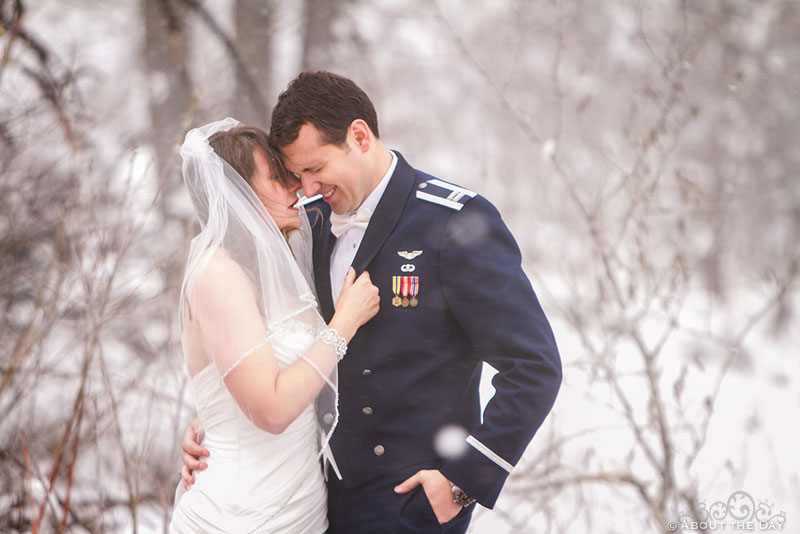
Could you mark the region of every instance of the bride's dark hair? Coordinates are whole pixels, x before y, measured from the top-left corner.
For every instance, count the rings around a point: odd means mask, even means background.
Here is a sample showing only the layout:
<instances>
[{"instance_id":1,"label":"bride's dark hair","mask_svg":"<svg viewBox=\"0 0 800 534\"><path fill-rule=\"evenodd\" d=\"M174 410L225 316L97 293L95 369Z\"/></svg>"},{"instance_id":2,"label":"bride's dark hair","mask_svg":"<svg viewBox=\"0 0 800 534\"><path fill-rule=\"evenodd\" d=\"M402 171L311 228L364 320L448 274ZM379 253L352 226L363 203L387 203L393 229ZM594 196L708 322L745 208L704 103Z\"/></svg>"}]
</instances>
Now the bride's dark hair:
<instances>
[{"instance_id":1,"label":"bride's dark hair","mask_svg":"<svg viewBox=\"0 0 800 534\"><path fill-rule=\"evenodd\" d=\"M268 134L259 128L252 126L239 126L228 130L215 133L209 139L209 143L215 152L224 160L250 185L255 168L253 149L258 148L263 150L270 164L272 178L284 187L290 187L298 180L286 167L278 150L270 143ZM314 227L322 222L322 214L318 207L311 207L306 209L311 219L310 224Z\"/></svg>"},{"instance_id":2,"label":"bride's dark hair","mask_svg":"<svg viewBox=\"0 0 800 534\"><path fill-rule=\"evenodd\" d=\"M253 150L257 148L263 151L269 162L271 178L284 187L289 187L297 180L287 170L277 150L269 144L269 135L258 127L243 125L225 131L221 131L214 134L208 140L214 151L224 160L250 185L255 169Z\"/></svg>"}]
</instances>

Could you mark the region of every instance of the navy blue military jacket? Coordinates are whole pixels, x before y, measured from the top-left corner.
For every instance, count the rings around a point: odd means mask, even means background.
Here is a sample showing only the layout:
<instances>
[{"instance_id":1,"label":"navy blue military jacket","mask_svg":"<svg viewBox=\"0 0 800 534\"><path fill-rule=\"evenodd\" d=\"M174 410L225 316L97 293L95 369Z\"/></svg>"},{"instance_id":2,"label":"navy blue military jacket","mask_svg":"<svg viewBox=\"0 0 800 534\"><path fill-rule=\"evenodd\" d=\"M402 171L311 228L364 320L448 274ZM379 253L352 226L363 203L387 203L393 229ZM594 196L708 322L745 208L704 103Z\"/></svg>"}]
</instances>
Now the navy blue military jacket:
<instances>
[{"instance_id":1,"label":"navy blue military jacket","mask_svg":"<svg viewBox=\"0 0 800 534\"><path fill-rule=\"evenodd\" d=\"M446 198L451 191L435 178L412 168L398 152L398 164L371 219L353 264L359 274L366 269L380 292L380 312L357 331L339 368L340 420L330 444L346 485L351 487L407 467L435 462L446 477L491 509L507 477L553 405L561 380L561 365L553 333L521 265L520 250L496 209L480 195L437 203L429 200ZM330 256L336 239L330 232L329 205L317 202L323 217L310 216L314 233L315 281L323 317L329 322L334 312L330 282ZM469 434L462 455L441 459L434 446L434 435L447 424L458 424ZM496 391L481 420L478 390L483 360L499 371L492 381ZM392 305L404 297L409 301L416 292L416 306Z\"/></svg>"}]
</instances>

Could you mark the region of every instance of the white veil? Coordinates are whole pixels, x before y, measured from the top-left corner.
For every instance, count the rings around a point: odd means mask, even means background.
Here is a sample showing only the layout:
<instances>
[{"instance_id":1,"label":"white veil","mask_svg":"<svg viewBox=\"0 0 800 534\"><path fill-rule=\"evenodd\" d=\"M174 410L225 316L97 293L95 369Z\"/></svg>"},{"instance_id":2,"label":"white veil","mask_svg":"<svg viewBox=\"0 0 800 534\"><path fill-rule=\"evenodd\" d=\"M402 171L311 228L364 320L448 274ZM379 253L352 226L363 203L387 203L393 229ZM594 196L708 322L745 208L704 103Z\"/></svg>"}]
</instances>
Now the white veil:
<instances>
[{"instance_id":1,"label":"white veil","mask_svg":"<svg viewBox=\"0 0 800 534\"><path fill-rule=\"evenodd\" d=\"M189 131L180 150L183 161L183 175L201 225L201 231L192 241L180 295L181 329L185 329L192 312L190 299L217 258L224 254L226 265L232 265L239 274L245 273L251 283L266 337L248 350L227 354L206 350L184 351L191 376L213 363L223 378L246 357L269 341L271 335L292 323L296 329L298 322L302 323L302 328L316 339L326 326L318 311L313 288L313 272L311 262L311 231L306 212L301 208L302 227L290 234L289 243L250 186L232 167L215 153L207 140L215 133L229 130L241 124L237 120L227 118ZM330 376L325 376L310 358L301 355L322 377L325 383L314 399L322 454L338 421L336 366ZM205 339L207 329L214 329L214 324L200 324L201 334ZM237 331L226 331L218 334L237 340ZM212 276L225 278L226 272L215 270Z\"/></svg>"}]
</instances>

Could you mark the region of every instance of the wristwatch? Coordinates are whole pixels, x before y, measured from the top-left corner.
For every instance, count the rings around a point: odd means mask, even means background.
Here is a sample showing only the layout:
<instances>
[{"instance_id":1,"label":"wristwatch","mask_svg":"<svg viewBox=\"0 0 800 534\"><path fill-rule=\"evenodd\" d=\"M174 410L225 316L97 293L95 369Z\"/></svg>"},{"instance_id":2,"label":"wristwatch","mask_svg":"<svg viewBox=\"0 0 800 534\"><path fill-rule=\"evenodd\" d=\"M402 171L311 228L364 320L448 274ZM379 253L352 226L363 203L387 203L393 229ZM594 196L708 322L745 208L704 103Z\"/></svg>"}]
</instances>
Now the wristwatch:
<instances>
[{"instance_id":1,"label":"wristwatch","mask_svg":"<svg viewBox=\"0 0 800 534\"><path fill-rule=\"evenodd\" d=\"M453 502L462 506L469 506L475 502L475 498L470 496L454 483L450 482L453 498Z\"/></svg>"}]
</instances>

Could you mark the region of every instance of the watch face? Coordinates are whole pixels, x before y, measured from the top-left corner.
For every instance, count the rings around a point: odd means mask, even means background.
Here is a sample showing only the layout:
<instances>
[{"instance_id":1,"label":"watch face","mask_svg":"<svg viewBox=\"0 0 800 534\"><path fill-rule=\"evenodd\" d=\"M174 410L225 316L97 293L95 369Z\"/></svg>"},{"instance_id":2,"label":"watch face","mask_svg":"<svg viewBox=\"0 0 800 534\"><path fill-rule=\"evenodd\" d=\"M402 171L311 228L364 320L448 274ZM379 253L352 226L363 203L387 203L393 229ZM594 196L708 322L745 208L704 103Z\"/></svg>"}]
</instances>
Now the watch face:
<instances>
[{"instance_id":1,"label":"watch face","mask_svg":"<svg viewBox=\"0 0 800 534\"><path fill-rule=\"evenodd\" d=\"M453 497L453 502L460 505L465 506L472 504L475 500L467 494L457 486L453 485L452 489Z\"/></svg>"}]
</instances>

